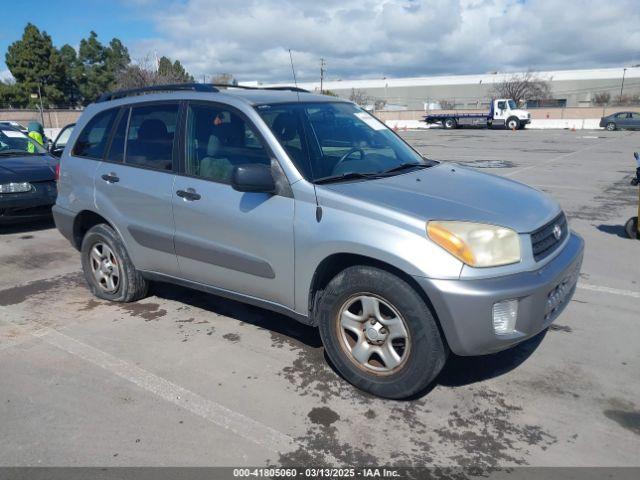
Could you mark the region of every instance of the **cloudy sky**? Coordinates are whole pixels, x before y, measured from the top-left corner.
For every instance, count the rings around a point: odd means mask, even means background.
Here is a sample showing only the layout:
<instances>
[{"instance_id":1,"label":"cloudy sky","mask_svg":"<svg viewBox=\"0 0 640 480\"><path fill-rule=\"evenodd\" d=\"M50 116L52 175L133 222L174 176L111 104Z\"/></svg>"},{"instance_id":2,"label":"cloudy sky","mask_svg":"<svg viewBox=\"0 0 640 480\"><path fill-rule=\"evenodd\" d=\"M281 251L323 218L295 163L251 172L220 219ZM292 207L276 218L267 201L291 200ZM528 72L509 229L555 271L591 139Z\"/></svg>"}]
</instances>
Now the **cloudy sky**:
<instances>
[{"instance_id":1,"label":"cloudy sky","mask_svg":"<svg viewBox=\"0 0 640 480\"><path fill-rule=\"evenodd\" d=\"M111 1L108 7L96 0L72 0L60 3L31 0L29 9L17 8L6 15L0 35L0 53L19 36L26 21L32 21L51 34L56 45L69 43L75 46L93 28L106 43L113 35L122 38L134 59L156 54L177 58L198 78L224 72L232 73L240 80L287 81L291 78L288 49L292 50L299 80L317 80L321 56L327 61L327 79L370 78L505 71L626 66L640 63L640 0L363 0L143 0ZM0 73L7 67L0 62Z\"/></svg>"}]
</instances>

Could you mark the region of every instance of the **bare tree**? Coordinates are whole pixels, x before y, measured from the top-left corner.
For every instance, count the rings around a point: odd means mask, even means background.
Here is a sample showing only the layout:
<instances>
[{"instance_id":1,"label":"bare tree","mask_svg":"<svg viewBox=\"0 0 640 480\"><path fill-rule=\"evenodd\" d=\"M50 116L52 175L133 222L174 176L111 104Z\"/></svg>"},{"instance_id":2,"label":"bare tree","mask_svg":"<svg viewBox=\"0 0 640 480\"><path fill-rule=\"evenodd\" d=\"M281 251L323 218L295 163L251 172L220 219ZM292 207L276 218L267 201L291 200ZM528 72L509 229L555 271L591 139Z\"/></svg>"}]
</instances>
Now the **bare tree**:
<instances>
[{"instance_id":1,"label":"bare tree","mask_svg":"<svg viewBox=\"0 0 640 480\"><path fill-rule=\"evenodd\" d=\"M600 106L603 106L608 105L611 99L611 96L609 92L600 92L593 95L593 101L592 99L593 104Z\"/></svg>"},{"instance_id":2,"label":"bare tree","mask_svg":"<svg viewBox=\"0 0 640 480\"><path fill-rule=\"evenodd\" d=\"M438 101L438 102L442 110L454 110L455 108L455 102L447 99L442 99Z\"/></svg>"},{"instance_id":3,"label":"bare tree","mask_svg":"<svg viewBox=\"0 0 640 480\"><path fill-rule=\"evenodd\" d=\"M516 74L493 86L493 92L494 96L502 98L512 99L517 103L529 100L545 100L551 98L551 90L548 82L540 78L535 72L530 71L523 74Z\"/></svg>"},{"instance_id":4,"label":"bare tree","mask_svg":"<svg viewBox=\"0 0 640 480\"><path fill-rule=\"evenodd\" d=\"M363 90L352 88L351 92L349 96L349 100L361 106L367 105L371 103L372 98L366 94Z\"/></svg>"},{"instance_id":5,"label":"bare tree","mask_svg":"<svg viewBox=\"0 0 640 480\"><path fill-rule=\"evenodd\" d=\"M116 80L116 85L118 89L123 89L140 88L148 86L192 82L194 78L186 72L178 60L172 63L167 57L162 57L157 68L155 63L148 55L134 64L130 64L119 73Z\"/></svg>"},{"instance_id":6,"label":"bare tree","mask_svg":"<svg viewBox=\"0 0 640 480\"><path fill-rule=\"evenodd\" d=\"M213 76L211 80L211 84L225 85L229 85L234 86L238 84L237 80L235 78L233 74L227 73L222 73Z\"/></svg>"}]
</instances>

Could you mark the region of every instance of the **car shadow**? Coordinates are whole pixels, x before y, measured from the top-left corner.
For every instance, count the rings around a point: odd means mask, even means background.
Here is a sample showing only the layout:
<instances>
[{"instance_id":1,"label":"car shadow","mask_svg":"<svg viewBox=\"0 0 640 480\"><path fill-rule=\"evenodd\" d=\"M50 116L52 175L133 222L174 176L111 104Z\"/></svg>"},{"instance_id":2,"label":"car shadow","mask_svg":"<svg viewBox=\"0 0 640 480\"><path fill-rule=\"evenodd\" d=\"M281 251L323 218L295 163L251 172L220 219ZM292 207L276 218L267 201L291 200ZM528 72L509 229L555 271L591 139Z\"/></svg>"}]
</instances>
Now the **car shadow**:
<instances>
[{"instance_id":1,"label":"car shadow","mask_svg":"<svg viewBox=\"0 0 640 480\"><path fill-rule=\"evenodd\" d=\"M318 348L323 345L317 328L304 324L285 315L247 304L197 290L166 283L154 282L151 286L151 293L161 298L175 301L235 319L269 331L277 335L312 348Z\"/></svg>"},{"instance_id":2,"label":"car shadow","mask_svg":"<svg viewBox=\"0 0 640 480\"><path fill-rule=\"evenodd\" d=\"M11 223L4 224L0 223L0 235L5 235L31 232L55 228L55 225L52 217L27 222Z\"/></svg>"},{"instance_id":3,"label":"car shadow","mask_svg":"<svg viewBox=\"0 0 640 480\"><path fill-rule=\"evenodd\" d=\"M626 234L625 229L623 225L608 225L602 224L595 227L600 231L609 234L615 235L621 238L628 238Z\"/></svg>"},{"instance_id":4,"label":"car shadow","mask_svg":"<svg viewBox=\"0 0 640 480\"><path fill-rule=\"evenodd\" d=\"M158 282L152 282L150 293L163 299L175 301L253 325L259 328L267 330L281 339L295 343L302 348L318 349L323 346L318 329L304 324L285 315L279 314L265 309L204 292L176 285ZM547 329L537 335L507 350L490 355L467 357L450 354L446 365L435 381L406 400L415 400L428 395L436 386L455 387L472 384L500 376L515 369L530 357L541 343L546 334ZM346 381L330 360L325 351L323 355L324 359L337 376Z\"/></svg>"},{"instance_id":5,"label":"car shadow","mask_svg":"<svg viewBox=\"0 0 640 480\"><path fill-rule=\"evenodd\" d=\"M439 385L455 387L462 386L498 377L515 369L530 357L539 346L546 335L546 329L537 335L509 349L493 354L480 356L466 357L451 354L446 365L436 380Z\"/></svg>"}]
</instances>

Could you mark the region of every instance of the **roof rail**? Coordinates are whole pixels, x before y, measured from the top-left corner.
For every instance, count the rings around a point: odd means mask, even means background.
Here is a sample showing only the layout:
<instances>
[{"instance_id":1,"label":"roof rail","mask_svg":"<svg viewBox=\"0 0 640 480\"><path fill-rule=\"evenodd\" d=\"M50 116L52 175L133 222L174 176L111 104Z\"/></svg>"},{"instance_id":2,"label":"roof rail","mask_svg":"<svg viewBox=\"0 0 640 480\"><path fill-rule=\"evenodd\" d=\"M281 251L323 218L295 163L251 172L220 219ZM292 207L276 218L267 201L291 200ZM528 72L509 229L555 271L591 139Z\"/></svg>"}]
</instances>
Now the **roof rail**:
<instances>
[{"instance_id":1,"label":"roof rail","mask_svg":"<svg viewBox=\"0 0 640 480\"><path fill-rule=\"evenodd\" d=\"M182 84L154 85L140 88L121 90L104 93L97 99L95 103L99 103L129 96L138 95L147 93L189 90L200 92L208 92L210 93L219 92L219 89L210 84L194 83L184 83Z\"/></svg>"},{"instance_id":2,"label":"roof rail","mask_svg":"<svg viewBox=\"0 0 640 480\"><path fill-rule=\"evenodd\" d=\"M215 87L228 88L234 88L248 90L272 90L291 91L303 93L310 93L309 91L298 87L292 86L276 86L268 87L253 86L241 85L219 84L210 84Z\"/></svg>"}]
</instances>

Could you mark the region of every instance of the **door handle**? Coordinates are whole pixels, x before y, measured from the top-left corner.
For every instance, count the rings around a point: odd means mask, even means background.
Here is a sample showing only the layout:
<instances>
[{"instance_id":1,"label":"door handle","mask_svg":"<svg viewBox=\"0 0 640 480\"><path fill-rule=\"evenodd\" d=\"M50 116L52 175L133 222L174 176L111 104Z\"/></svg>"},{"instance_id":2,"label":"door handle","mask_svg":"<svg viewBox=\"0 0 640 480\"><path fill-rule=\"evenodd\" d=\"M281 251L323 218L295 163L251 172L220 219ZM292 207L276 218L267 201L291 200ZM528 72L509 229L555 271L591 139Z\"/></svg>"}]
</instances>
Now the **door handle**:
<instances>
[{"instance_id":1,"label":"door handle","mask_svg":"<svg viewBox=\"0 0 640 480\"><path fill-rule=\"evenodd\" d=\"M101 175L101 177L105 182L110 183L115 183L119 182L120 179L119 178L115 173L111 172L110 174L105 174Z\"/></svg>"},{"instance_id":2,"label":"door handle","mask_svg":"<svg viewBox=\"0 0 640 480\"><path fill-rule=\"evenodd\" d=\"M193 201L201 199L201 195L196 192L195 189L191 188L187 188L187 190L178 190L176 193L177 195L187 201Z\"/></svg>"}]
</instances>

